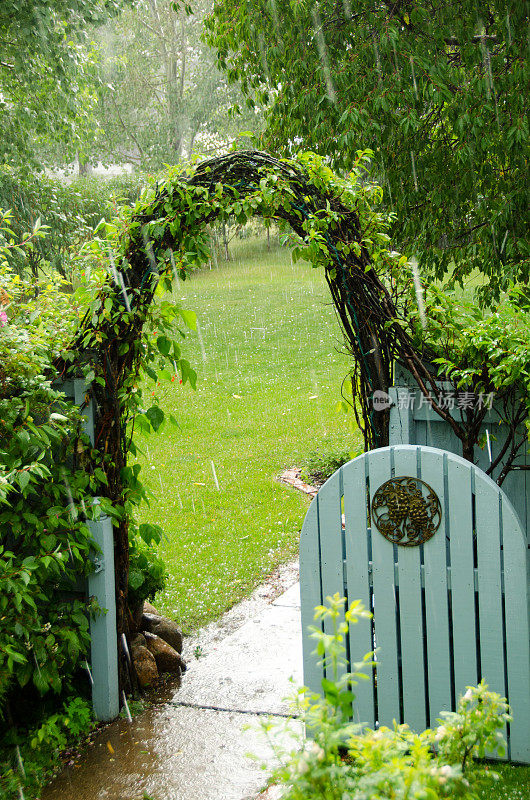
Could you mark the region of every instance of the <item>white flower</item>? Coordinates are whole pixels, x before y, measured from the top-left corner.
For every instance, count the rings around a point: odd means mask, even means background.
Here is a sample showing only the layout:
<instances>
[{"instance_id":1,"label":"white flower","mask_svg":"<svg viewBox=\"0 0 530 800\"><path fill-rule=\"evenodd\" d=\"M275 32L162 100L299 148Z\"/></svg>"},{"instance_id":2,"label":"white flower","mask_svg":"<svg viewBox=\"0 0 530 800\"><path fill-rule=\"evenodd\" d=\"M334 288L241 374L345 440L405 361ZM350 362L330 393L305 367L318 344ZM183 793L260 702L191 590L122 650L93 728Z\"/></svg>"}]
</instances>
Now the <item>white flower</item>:
<instances>
[{"instance_id":1,"label":"white flower","mask_svg":"<svg viewBox=\"0 0 530 800\"><path fill-rule=\"evenodd\" d=\"M470 701L472 699L473 695L471 688L468 688L462 699L466 701Z\"/></svg>"},{"instance_id":2,"label":"white flower","mask_svg":"<svg viewBox=\"0 0 530 800\"><path fill-rule=\"evenodd\" d=\"M447 730L445 726L441 725L436 730L436 732L434 738L435 741L439 741L444 738L447 734Z\"/></svg>"}]
</instances>

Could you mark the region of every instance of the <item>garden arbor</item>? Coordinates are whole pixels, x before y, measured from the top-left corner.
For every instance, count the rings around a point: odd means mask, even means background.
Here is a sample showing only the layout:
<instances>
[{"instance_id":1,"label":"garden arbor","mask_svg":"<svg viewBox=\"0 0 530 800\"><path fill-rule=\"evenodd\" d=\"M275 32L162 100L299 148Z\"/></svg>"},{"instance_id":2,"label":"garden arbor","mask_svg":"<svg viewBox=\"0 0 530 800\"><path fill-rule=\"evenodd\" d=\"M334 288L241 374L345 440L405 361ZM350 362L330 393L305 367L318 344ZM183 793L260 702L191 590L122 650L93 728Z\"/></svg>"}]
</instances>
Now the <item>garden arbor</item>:
<instances>
[{"instance_id":1,"label":"garden arbor","mask_svg":"<svg viewBox=\"0 0 530 800\"><path fill-rule=\"evenodd\" d=\"M413 279L407 258L391 250L386 232L391 219L377 209L383 191L367 177L372 153L359 151L352 171L346 179L334 175L321 157L309 154L281 161L261 152L244 151L203 162L187 173L172 169L164 182L156 184L133 208L124 210L117 225L106 227L106 236L94 243L95 257L109 269L109 278L91 304L81 324L76 341L56 365L63 377L82 368L96 409L95 432L96 461L106 476L105 494L113 506L118 634L128 631L127 592L130 510L142 493L137 470L127 465L127 451L134 448L126 426L138 413L137 375L142 366L154 378L153 358L166 359L180 369L184 381L195 375L170 333L177 317L190 324L189 313L167 302L152 303L157 287L170 289L172 276L183 278L209 258L207 226L217 218L234 217L239 224L256 215L285 222L298 239L292 257L302 257L323 270L353 359L352 386L359 406L353 405L365 438L366 449L388 445L389 409L374 413L373 392L389 392L396 357L405 364L436 413L445 420L460 441L464 457L472 459L482 418L482 409L471 409L460 421L449 413L440 399L435 376L427 361L431 353L428 346L418 342L408 316L414 298ZM144 334L145 323L154 318L160 333L155 348ZM154 428L158 427L161 411L155 407L144 414ZM493 386L486 371L476 379L487 391ZM516 452L512 433L507 452ZM122 663L121 682L126 685L126 673ZM515 399L509 408L519 410L520 402Z\"/></svg>"}]
</instances>

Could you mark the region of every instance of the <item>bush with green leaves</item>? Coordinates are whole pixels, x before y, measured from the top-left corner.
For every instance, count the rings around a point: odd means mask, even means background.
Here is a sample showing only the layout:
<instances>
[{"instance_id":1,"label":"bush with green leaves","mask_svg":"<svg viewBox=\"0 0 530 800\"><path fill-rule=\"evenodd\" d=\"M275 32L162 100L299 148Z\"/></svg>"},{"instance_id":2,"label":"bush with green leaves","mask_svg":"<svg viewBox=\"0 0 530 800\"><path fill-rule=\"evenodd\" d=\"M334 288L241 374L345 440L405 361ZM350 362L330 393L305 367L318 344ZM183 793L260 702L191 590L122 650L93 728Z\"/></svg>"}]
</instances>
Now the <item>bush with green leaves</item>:
<instances>
[{"instance_id":1,"label":"bush with green leaves","mask_svg":"<svg viewBox=\"0 0 530 800\"><path fill-rule=\"evenodd\" d=\"M136 527L132 525L129 530L129 583L128 592L129 606L133 608L140 605L146 600L153 600L157 592L164 589L167 575L165 563L158 553L157 546L160 542L162 537L162 529L157 525L143 523Z\"/></svg>"},{"instance_id":2,"label":"bush with green leaves","mask_svg":"<svg viewBox=\"0 0 530 800\"><path fill-rule=\"evenodd\" d=\"M89 733L93 726L93 717L90 705L86 700L80 697L74 697L65 701L57 712L49 714L38 724L16 728L12 727L7 731L0 747L0 797L8 800L21 797L21 789L26 799L38 797L43 786L51 777L55 766L57 753L75 745Z\"/></svg>"},{"instance_id":3,"label":"bush with green leaves","mask_svg":"<svg viewBox=\"0 0 530 800\"><path fill-rule=\"evenodd\" d=\"M319 450L309 454L302 469L301 476L303 480L320 485L324 483L338 469L357 455L359 455L358 451L327 452L323 450Z\"/></svg>"},{"instance_id":4,"label":"bush with green leaves","mask_svg":"<svg viewBox=\"0 0 530 800\"><path fill-rule=\"evenodd\" d=\"M414 797L429 800L455 799L476 800L478 790L496 774L486 770L475 759L497 750L502 754L504 746L502 730L510 718L505 700L482 683L477 687L468 687L455 712L443 712L436 728L414 733L408 726L395 723L393 728L382 727L376 730L362 730L362 725L351 722L355 698L351 687L361 679L367 679L366 669L372 662L372 653L367 654L362 662L353 665L353 672L347 672L344 641L350 625L371 616L358 600L344 611L345 599L337 595L327 598L327 605L316 608L316 619L325 620L333 632L325 634L320 627L312 627L312 635L317 644L315 654L325 661L327 672L335 678L322 680L322 695L311 695L307 689L300 689L297 707L309 735L300 748L282 756L280 765L271 780L285 788L284 800L344 800L349 797L358 800L407 800ZM266 729L272 730L272 723L266 723Z\"/></svg>"},{"instance_id":5,"label":"bush with green leaves","mask_svg":"<svg viewBox=\"0 0 530 800\"><path fill-rule=\"evenodd\" d=\"M40 277L43 270L50 276L56 271L64 277L72 278L72 261L80 247L91 238L94 230L102 219L109 220L116 215L119 204L132 203L138 198L142 187L147 182L147 176L138 174L123 174L112 178L94 177L76 177L67 181L43 175L31 175L17 172L6 166L0 169L0 207L9 208L11 212L10 226L18 240L24 239L27 231L31 231L38 220L47 227L47 235L33 242L18 253L11 263L20 275L28 270L35 280Z\"/></svg>"}]
</instances>

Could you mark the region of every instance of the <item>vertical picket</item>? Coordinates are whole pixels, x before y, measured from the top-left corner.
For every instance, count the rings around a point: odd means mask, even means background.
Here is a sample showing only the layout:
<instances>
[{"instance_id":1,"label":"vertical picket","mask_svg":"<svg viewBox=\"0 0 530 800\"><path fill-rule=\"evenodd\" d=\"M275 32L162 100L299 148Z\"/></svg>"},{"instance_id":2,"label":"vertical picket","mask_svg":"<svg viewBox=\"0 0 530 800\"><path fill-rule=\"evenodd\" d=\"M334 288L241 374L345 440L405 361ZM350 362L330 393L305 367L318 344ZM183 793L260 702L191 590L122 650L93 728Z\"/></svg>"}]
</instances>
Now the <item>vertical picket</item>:
<instances>
[{"instance_id":1,"label":"vertical picket","mask_svg":"<svg viewBox=\"0 0 530 800\"><path fill-rule=\"evenodd\" d=\"M404 719L414 731L422 731L426 726L424 653L423 646L423 633L420 547L403 547L397 546L399 585L399 608ZM411 447L390 448L395 467L395 477L407 476L418 477L418 455L422 449Z\"/></svg>"},{"instance_id":2,"label":"vertical picket","mask_svg":"<svg viewBox=\"0 0 530 800\"><path fill-rule=\"evenodd\" d=\"M373 526L372 535L373 586L374 600L374 622L377 651L377 697L379 725L393 725L393 720L400 721L400 704L398 650L397 643L396 605L393 544L386 539ZM370 504L378 488L392 477L391 471L390 448L383 448L366 454L369 466Z\"/></svg>"},{"instance_id":3,"label":"vertical picket","mask_svg":"<svg viewBox=\"0 0 530 800\"><path fill-rule=\"evenodd\" d=\"M371 596L370 592L368 524L366 482L367 459L364 455L344 465L343 471L346 559L346 573L349 604L356 599L361 600L367 610L371 611ZM370 674L370 681L360 681L354 689L356 697L354 708L354 717L356 721L364 723L373 728L375 721L373 674ZM360 661L364 654L373 650L372 627L369 622L363 620L350 627L349 641L351 661Z\"/></svg>"},{"instance_id":4,"label":"vertical picket","mask_svg":"<svg viewBox=\"0 0 530 800\"><path fill-rule=\"evenodd\" d=\"M480 647L481 674L492 690L504 696L506 692L504 676L503 631L501 577L500 505L501 497L497 487L477 469L475 477L476 523L478 574L479 633Z\"/></svg>"},{"instance_id":5,"label":"vertical picket","mask_svg":"<svg viewBox=\"0 0 530 800\"><path fill-rule=\"evenodd\" d=\"M530 566L525 538L513 508L507 499L503 498L501 519L502 523L505 600L507 674L507 692L512 711L513 720L510 724L510 759L530 764L530 677L529 590L526 565Z\"/></svg>"},{"instance_id":6,"label":"vertical picket","mask_svg":"<svg viewBox=\"0 0 530 800\"><path fill-rule=\"evenodd\" d=\"M321 553L322 594L325 603L325 598L338 593L340 597L344 597L346 593L344 577L344 550L341 503L342 495L342 469L339 469L324 485L319 493L318 516L320 536ZM327 678L335 680L347 670L343 667L339 667L337 676L333 674L330 665L325 670ZM324 633L331 634L333 630L332 620L327 619L324 625ZM338 621L344 621L343 613Z\"/></svg>"},{"instance_id":7,"label":"vertical picket","mask_svg":"<svg viewBox=\"0 0 530 800\"><path fill-rule=\"evenodd\" d=\"M300 539L300 553L299 557L301 606L301 613L304 684L312 691L318 693L322 691L321 682L324 675L323 670L318 664L318 659L314 652L316 646L314 640L310 637L309 626L314 625L314 608L322 603L320 549L320 541L318 523L318 509L319 498L318 494L311 504L303 523Z\"/></svg>"},{"instance_id":8,"label":"vertical picket","mask_svg":"<svg viewBox=\"0 0 530 800\"><path fill-rule=\"evenodd\" d=\"M474 561L473 550L473 494L472 465L460 459L448 458L447 485L449 504L449 522L452 617L452 630L454 677L454 687L456 699L464 692L467 685L475 685L478 679L476 650L475 645L477 633L475 619Z\"/></svg>"},{"instance_id":9,"label":"vertical picket","mask_svg":"<svg viewBox=\"0 0 530 800\"><path fill-rule=\"evenodd\" d=\"M431 539L424 544L424 569L425 601L427 628L426 632L427 644L427 663L430 718L426 723L432 727L441 711L451 711L451 665L449 625L448 582L446 559L446 543L449 532L449 504L445 484L445 478L447 474L447 455L426 446L422 449L421 468L421 478L437 492L442 510L442 518L439 530Z\"/></svg>"}]
</instances>

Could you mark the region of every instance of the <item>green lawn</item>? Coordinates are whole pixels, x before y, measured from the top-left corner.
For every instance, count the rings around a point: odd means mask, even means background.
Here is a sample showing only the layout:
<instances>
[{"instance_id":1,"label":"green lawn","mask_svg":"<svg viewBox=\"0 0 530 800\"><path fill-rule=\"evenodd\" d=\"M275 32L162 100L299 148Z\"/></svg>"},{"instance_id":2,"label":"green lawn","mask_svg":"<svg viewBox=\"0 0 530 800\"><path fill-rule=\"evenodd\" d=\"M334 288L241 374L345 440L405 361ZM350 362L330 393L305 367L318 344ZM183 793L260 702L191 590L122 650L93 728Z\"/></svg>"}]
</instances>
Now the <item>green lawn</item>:
<instances>
[{"instance_id":1,"label":"green lawn","mask_svg":"<svg viewBox=\"0 0 530 800\"><path fill-rule=\"evenodd\" d=\"M163 383L155 389L162 408L178 417L180 431L167 425L161 433L138 441L147 454L141 461L145 481L156 496L141 520L161 523L167 535L161 547L170 575L166 590L157 597L158 606L188 631L213 619L251 591L278 563L296 555L300 528L309 503L306 497L274 480L282 469L302 463L312 450L341 451L359 446L360 436L349 432L347 416L336 412L341 383L349 368L349 358L341 351L342 338L322 272L302 262L292 266L289 251L272 243L268 253L265 241L253 238L233 244L233 262L219 261L219 268L203 271L175 287L175 296L198 314L199 335L191 334L183 343L183 353L198 370L197 392L178 383Z\"/></svg>"},{"instance_id":2,"label":"green lawn","mask_svg":"<svg viewBox=\"0 0 530 800\"><path fill-rule=\"evenodd\" d=\"M479 793L480 800L529 800L530 796L530 767L526 766L517 766L505 764L490 764L487 768L499 773L499 780L492 784L486 789Z\"/></svg>"}]
</instances>

